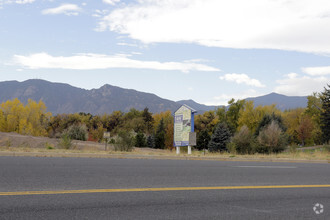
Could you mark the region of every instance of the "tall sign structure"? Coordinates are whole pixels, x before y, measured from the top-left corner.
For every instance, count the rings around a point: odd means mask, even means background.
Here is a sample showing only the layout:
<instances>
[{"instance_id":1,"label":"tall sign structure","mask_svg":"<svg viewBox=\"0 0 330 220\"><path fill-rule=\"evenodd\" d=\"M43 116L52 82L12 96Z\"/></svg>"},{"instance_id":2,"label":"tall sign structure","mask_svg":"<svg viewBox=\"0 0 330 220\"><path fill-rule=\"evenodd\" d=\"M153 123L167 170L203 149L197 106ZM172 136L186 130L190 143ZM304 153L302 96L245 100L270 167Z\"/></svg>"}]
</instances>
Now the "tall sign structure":
<instances>
[{"instance_id":1,"label":"tall sign structure","mask_svg":"<svg viewBox=\"0 0 330 220\"><path fill-rule=\"evenodd\" d=\"M196 136L194 132L194 115L197 111L186 105L182 105L175 113L174 120L174 146L175 146L177 150L177 154L181 153L180 152L180 147L183 146L188 146L188 154L191 154L191 147L192 145L196 145Z\"/></svg>"}]
</instances>

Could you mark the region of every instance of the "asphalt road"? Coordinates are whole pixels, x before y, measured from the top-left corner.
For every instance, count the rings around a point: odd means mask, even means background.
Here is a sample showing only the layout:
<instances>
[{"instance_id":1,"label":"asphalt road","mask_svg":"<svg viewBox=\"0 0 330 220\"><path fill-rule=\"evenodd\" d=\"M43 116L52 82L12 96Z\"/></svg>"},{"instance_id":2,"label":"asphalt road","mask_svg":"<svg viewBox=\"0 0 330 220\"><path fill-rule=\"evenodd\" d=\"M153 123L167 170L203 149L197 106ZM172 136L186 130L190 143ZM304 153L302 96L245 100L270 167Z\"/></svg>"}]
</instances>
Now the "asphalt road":
<instances>
[{"instance_id":1,"label":"asphalt road","mask_svg":"<svg viewBox=\"0 0 330 220\"><path fill-rule=\"evenodd\" d=\"M1 157L0 158L0 219L267 219L330 219L330 187L282 188L273 188L272 186L310 185L330 185L330 164L277 163L255 162L200 161L166 160L118 159L78 158ZM71 192L73 190L126 189L139 189L142 188L172 188L164 191L112 192L76 193L58 194L59 191ZM223 186L244 186L243 189L189 190L171 190L178 187L220 187ZM40 193L36 195L1 195L1 193L25 192L27 191L53 191L50 195ZM268 189L252 188L244 188L253 186L271 186ZM323 209L318 205L314 212L313 208L316 204L323 204Z\"/></svg>"}]
</instances>

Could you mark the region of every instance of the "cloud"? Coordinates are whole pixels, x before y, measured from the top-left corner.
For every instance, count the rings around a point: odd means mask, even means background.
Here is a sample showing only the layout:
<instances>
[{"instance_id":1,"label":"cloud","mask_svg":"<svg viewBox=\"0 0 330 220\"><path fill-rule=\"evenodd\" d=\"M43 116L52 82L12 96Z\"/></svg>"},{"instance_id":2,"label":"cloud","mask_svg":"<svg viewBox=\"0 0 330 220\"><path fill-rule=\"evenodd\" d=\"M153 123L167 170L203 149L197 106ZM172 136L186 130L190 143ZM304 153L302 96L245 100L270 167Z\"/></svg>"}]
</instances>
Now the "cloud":
<instances>
[{"instance_id":1,"label":"cloud","mask_svg":"<svg viewBox=\"0 0 330 220\"><path fill-rule=\"evenodd\" d=\"M0 0L0 5L1 3L8 4L14 3L19 4L25 4L32 3L36 0Z\"/></svg>"},{"instance_id":2,"label":"cloud","mask_svg":"<svg viewBox=\"0 0 330 220\"><path fill-rule=\"evenodd\" d=\"M321 92L326 85L326 83L330 81L330 78L327 78L323 76L314 77L308 76L299 76L298 74L294 73L290 73L283 78L285 79L278 80L276 81L279 85L275 87L274 92L275 92L286 95L293 96L303 96L310 95L314 92Z\"/></svg>"},{"instance_id":3,"label":"cloud","mask_svg":"<svg viewBox=\"0 0 330 220\"><path fill-rule=\"evenodd\" d=\"M107 4L114 5L119 2L121 1L119 0L103 0L103 2Z\"/></svg>"},{"instance_id":4,"label":"cloud","mask_svg":"<svg viewBox=\"0 0 330 220\"><path fill-rule=\"evenodd\" d=\"M233 73L231 74L225 74L224 76L218 77L222 80L224 80L234 82L238 84L242 84L242 83L250 86L261 87L265 87L259 80L255 79L251 79L248 75L244 74L239 74Z\"/></svg>"},{"instance_id":5,"label":"cloud","mask_svg":"<svg viewBox=\"0 0 330 220\"><path fill-rule=\"evenodd\" d=\"M302 71L307 74L313 76L321 76L330 75L330 66L324 66L322 67L310 67L302 68Z\"/></svg>"},{"instance_id":6,"label":"cloud","mask_svg":"<svg viewBox=\"0 0 330 220\"><path fill-rule=\"evenodd\" d=\"M194 62L169 62L147 61L134 60L129 58L130 55L116 55L112 56L100 54L80 54L72 56L67 57L61 56L52 56L46 53L37 53L28 56L14 55L14 63L18 64L27 68L34 69L40 69L44 68L49 69L61 69L84 70L104 69L115 68L128 68L143 69L166 70L172 70L181 71L186 73L190 71L221 71L217 68Z\"/></svg>"},{"instance_id":7,"label":"cloud","mask_svg":"<svg viewBox=\"0 0 330 220\"><path fill-rule=\"evenodd\" d=\"M60 7L46 9L42 11L42 14L47 15L63 14L68 15L78 15L81 10L82 10L78 5L72 4L63 4L59 6Z\"/></svg>"},{"instance_id":8,"label":"cloud","mask_svg":"<svg viewBox=\"0 0 330 220\"><path fill-rule=\"evenodd\" d=\"M35 0L0 0L0 8L1 6L1 5L8 4L27 4L35 2Z\"/></svg>"},{"instance_id":9,"label":"cloud","mask_svg":"<svg viewBox=\"0 0 330 220\"><path fill-rule=\"evenodd\" d=\"M140 0L134 3L115 9L101 19L97 29L102 31L109 30L123 34L146 43L168 42L177 43L193 43L213 47L240 48L259 48L289 50L318 53L330 53L330 46L328 42L330 38L330 1L326 0L233 0L229 1L223 0L170 0L164 1L156 0Z\"/></svg>"},{"instance_id":10,"label":"cloud","mask_svg":"<svg viewBox=\"0 0 330 220\"><path fill-rule=\"evenodd\" d=\"M213 97L213 100L206 103L204 104L209 105L228 105L228 101L229 101L233 98L236 100L240 99L241 100L246 98L255 97L263 95L252 89L249 90L243 91L239 93L226 94L222 94L218 96Z\"/></svg>"}]
</instances>

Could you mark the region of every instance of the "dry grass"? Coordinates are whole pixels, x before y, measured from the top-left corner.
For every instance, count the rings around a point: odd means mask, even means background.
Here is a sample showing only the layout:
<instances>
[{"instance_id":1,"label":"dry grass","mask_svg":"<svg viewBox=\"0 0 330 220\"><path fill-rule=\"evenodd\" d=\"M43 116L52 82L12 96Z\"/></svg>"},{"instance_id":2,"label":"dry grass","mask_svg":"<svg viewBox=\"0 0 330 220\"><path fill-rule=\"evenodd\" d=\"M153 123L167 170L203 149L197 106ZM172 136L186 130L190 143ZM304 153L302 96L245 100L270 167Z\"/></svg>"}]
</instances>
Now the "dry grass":
<instances>
[{"instance_id":1,"label":"dry grass","mask_svg":"<svg viewBox=\"0 0 330 220\"><path fill-rule=\"evenodd\" d=\"M174 157L186 157L184 158L190 157L194 158L207 159L230 159L237 160L241 159L262 160L272 160L276 159L295 160L325 160L330 161L330 153L321 149L311 150L306 151L286 152L281 153L277 154L260 154L244 155L225 153L208 153L207 151L204 156L204 152L198 151L193 151L191 156L186 153L181 151L180 155L176 154L175 150L164 150L145 148L136 148L131 152L123 152L110 150L106 151L102 150L78 149L54 149L42 148L20 147L14 147L0 146L0 152L27 152L36 153L59 154L88 154L92 157L94 155L115 155L130 156L128 155L137 156L165 156Z\"/></svg>"},{"instance_id":2,"label":"dry grass","mask_svg":"<svg viewBox=\"0 0 330 220\"><path fill-rule=\"evenodd\" d=\"M35 137L19 135L14 133L4 133L0 132L0 152L24 152L50 154L89 154L90 156L97 155L140 156L157 156L162 157L183 158L218 159L228 159L237 160L241 159L248 160L272 160L276 159L291 160L323 160L330 161L330 151L323 148L312 149L306 148L305 150L293 148L293 150L284 152L277 154L261 154L243 155L228 153L212 153L206 152L206 154L202 151L193 151L191 155L187 155L187 147L181 147L181 155L177 155L175 149L171 150L165 150L145 148L136 148L131 152L126 152L114 151L113 147L109 145L107 151L104 150L104 144L92 142L88 142L74 141L73 145L74 145L73 149L60 149L58 146L58 140L55 139Z\"/></svg>"}]
</instances>

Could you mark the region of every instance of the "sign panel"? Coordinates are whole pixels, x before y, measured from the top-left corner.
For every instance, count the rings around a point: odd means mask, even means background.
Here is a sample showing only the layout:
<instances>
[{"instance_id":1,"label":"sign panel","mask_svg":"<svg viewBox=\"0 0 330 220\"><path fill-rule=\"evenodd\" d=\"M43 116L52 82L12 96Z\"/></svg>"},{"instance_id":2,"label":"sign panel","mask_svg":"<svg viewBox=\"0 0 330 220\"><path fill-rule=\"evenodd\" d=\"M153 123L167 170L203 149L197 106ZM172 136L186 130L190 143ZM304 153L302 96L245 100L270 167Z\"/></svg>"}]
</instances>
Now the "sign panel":
<instances>
[{"instance_id":1,"label":"sign panel","mask_svg":"<svg viewBox=\"0 0 330 220\"><path fill-rule=\"evenodd\" d=\"M104 132L103 137L105 139L109 139L110 137L110 132Z\"/></svg>"},{"instance_id":2,"label":"sign panel","mask_svg":"<svg viewBox=\"0 0 330 220\"><path fill-rule=\"evenodd\" d=\"M178 147L179 146L188 146L189 144L189 134L192 130L193 132L192 117L193 117L192 110L186 107L187 106L182 106L175 112L174 129L174 146Z\"/></svg>"}]
</instances>

